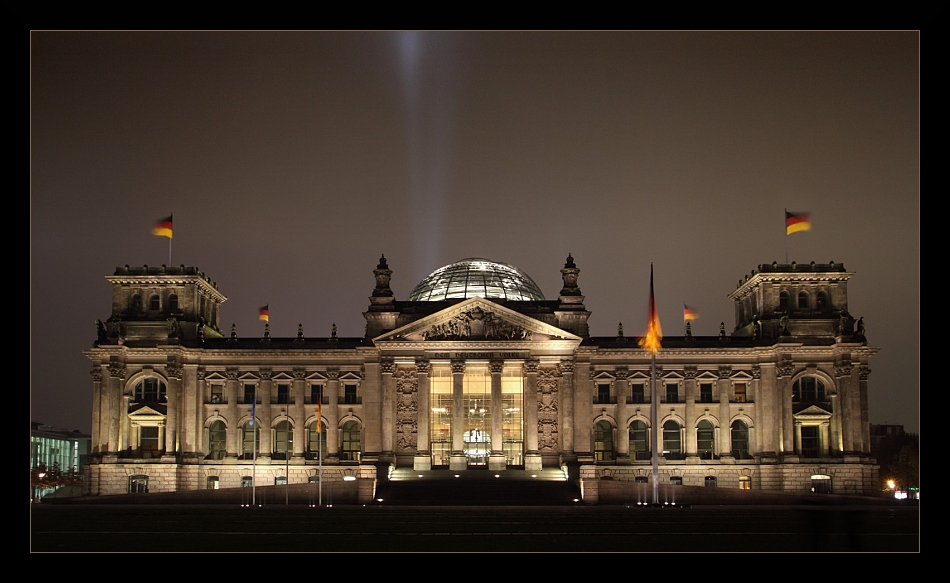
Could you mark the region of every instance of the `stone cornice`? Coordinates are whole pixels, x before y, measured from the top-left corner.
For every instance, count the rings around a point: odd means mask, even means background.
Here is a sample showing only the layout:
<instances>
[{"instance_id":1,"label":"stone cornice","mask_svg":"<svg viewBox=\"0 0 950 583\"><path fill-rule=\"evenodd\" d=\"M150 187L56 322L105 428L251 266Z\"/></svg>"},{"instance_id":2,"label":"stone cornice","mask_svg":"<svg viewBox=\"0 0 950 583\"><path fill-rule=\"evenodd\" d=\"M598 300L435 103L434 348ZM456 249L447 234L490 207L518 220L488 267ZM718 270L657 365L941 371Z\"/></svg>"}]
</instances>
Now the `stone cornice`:
<instances>
[{"instance_id":1,"label":"stone cornice","mask_svg":"<svg viewBox=\"0 0 950 583\"><path fill-rule=\"evenodd\" d=\"M106 276L107 280L114 285L135 285L139 286L158 285L164 286L173 285L179 285L181 286L195 284L204 295L211 297L221 302L227 301L227 297L219 291L203 278L196 275L185 275L175 274L171 275L155 274L141 275L118 275Z\"/></svg>"},{"instance_id":2,"label":"stone cornice","mask_svg":"<svg viewBox=\"0 0 950 583\"><path fill-rule=\"evenodd\" d=\"M744 298L751 293L758 286L764 283L793 283L797 284L824 283L847 281L853 276L855 272L820 272L802 271L800 272L759 272L752 276L728 295L729 299L735 300Z\"/></svg>"}]
</instances>

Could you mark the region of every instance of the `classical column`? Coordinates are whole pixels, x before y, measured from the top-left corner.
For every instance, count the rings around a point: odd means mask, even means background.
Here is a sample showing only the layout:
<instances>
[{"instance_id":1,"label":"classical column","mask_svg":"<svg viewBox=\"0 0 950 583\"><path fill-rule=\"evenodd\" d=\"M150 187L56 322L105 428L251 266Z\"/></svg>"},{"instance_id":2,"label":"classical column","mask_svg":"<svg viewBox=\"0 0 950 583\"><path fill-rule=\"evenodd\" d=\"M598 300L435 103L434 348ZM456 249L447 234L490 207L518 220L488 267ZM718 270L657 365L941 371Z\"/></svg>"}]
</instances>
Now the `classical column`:
<instances>
[{"instance_id":1,"label":"classical column","mask_svg":"<svg viewBox=\"0 0 950 583\"><path fill-rule=\"evenodd\" d=\"M792 360L783 360L777 365L776 393L780 399L782 415L781 426L783 455L790 457L797 456L798 448L800 441L800 430L795 426L792 405L792 386L791 379L794 368Z\"/></svg>"},{"instance_id":2,"label":"classical column","mask_svg":"<svg viewBox=\"0 0 950 583\"><path fill-rule=\"evenodd\" d=\"M751 407L752 411L751 415L755 426L762 427L762 413L764 410L763 405L757 401L760 394L760 389L762 372L759 365L753 365L751 372L752 380L749 384L749 393L746 400L752 403ZM754 430L754 427L749 427L749 454L754 455L759 454L763 449L759 432Z\"/></svg>"},{"instance_id":3,"label":"classical column","mask_svg":"<svg viewBox=\"0 0 950 583\"><path fill-rule=\"evenodd\" d=\"M717 446L720 459L733 459L732 455L731 438L731 428L730 423L731 415L730 404L732 393L731 379L732 371L731 366L720 366L718 370L719 376L718 386L720 399L719 417L720 421L720 427L719 438Z\"/></svg>"},{"instance_id":4,"label":"classical column","mask_svg":"<svg viewBox=\"0 0 950 583\"><path fill-rule=\"evenodd\" d=\"M389 357L381 357L380 366L382 381L381 394L381 454L388 458L392 458L395 449L394 444L395 416L395 389L393 379L393 375L395 367L393 359Z\"/></svg>"},{"instance_id":5,"label":"classical column","mask_svg":"<svg viewBox=\"0 0 950 583\"><path fill-rule=\"evenodd\" d=\"M338 407L340 387L339 376L339 370L335 368L331 368L326 371L327 381L327 393L329 400L325 413L327 420L327 458L339 461L339 412Z\"/></svg>"},{"instance_id":6,"label":"classical column","mask_svg":"<svg viewBox=\"0 0 950 583\"><path fill-rule=\"evenodd\" d=\"M693 463L699 463L697 436L697 425L699 416L696 412L696 406L697 386L696 377L698 373L696 366L686 365L683 372L684 377L685 414L684 416L685 424L687 428L685 445L685 457Z\"/></svg>"},{"instance_id":7,"label":"classical column","mask_svg":"<svg viewBox=\"0 0 950 583\"><path fill-rule=\"evenodd\" d=\"M462 470L467 468L467 462L464 451L463 399L463 388L465 364L465 360L452 360L451 365L453 376L453 407L452 430L452 453L450 459L450 470Z\"/></svg>"},{"instance_id":8,"label":"classical column","mask_svg":"<svg viewBox=\"0 0 950 583\"><path fill-rule=\"evenodd\" d=\"M868 396L868 379L871 369L866 365L860 365L858 369L859 395L860 411L861 412L858 451L865 453L870 453L869 419Z\"/></svg>"},{"instance_id":9,"label":"classical column","mask_svg":"<svg viewBox=\"0 0 950 583\"><path fill-rule=\"evenodd\" d=\"M629 461L629 430L626 422L628 417L627 410L627 397L630 392L628 379L629 377L629 371L626 366L618 366L615 370L614 393L617 401L616 416L617 426L616 457L618 462L623 463Z\"/></svg>"},{"instance_id":10,"label":"classical column","mask_svg":"<svg viewBox=\"0 0 950 583\"><path fill-rule=\"evenodd\" d=\"M257 397L260 402L260 406L257 411L260 422L259 428L260 432L260 450L258 453L258 459L266 458L270 458L273 450L272 441L272 430L271 423L272 419L271 402L273 391L272 370L269 368L261 368L259 371L261 379Z\"/></svg>"},{"instance_id":11,"label":"classical column","mask_svg":"<svg viewBox=\"0 0 950 583\"><path fill-rule=\"evenodd\" d=\"M103 371L101 365L95 365L90 372L92 377L94 390L92 420L91 443L91 453L99 453L103 451L100 442L100 428L103 393L102 388L102 375Z\"/></svg>"},{"instance_id":12,"label":"classical column","mask_svg":"<svg viewBox=\"0 0 950 583\"><path fill-rule=\"evenodd\" d=\"M238 410L239 392L239 381L238 377L239 373L237 367L227 367L225 373L226 378L225 387L226 410L227 420L227 458L234 458L242 455L242 441L243 437Z\"/></svg>"},{"instance_id":13,"label":"classical column","mask_svg":"<svg viewBox=\"0 0 950 583\"><path fill-rule=\"evenodd\" d=\"M111 453L119 452L119 432L120 414L124 413L123 417L127 418L128 405L127 400L123 411L122 407L124 394L125 364L114 361L109 364L110 384L107 399L107 451Z\"/></svg>"},{"instance_id":14,"label":"classical column","mask_svg":"<svg viewBox=\"0 0 950 583\"><path fill-rule=\"evenodd\" d=\"M524 444L525 452L524 459L525 469L531 471L540 471L542 467L542 460L539 451L538 395L538 377L539 361L535 359L529 359L523 364L524 384L523 402L524 412Z\"/></svg>"},{"instance_id":15,"label":"classical column","mask_svg":"<svg viewBox=\"0 0 950 583\"><path fill-rule=\"evenodd\" d=\"M207 395L206 372L204 366L198 366L194 368L194 389L192 397L193 398L194 414L188 426L193 435L193 449L189 451L199 452L206 456L209 453L204 446L204 428L205 412L204 403L207 399Z\"/></svg>"},{"instance_id":16,"label":"classical column","mask_svg":"<svg viewBox=\"0 0 950 583\"><path fill-rule=\"evenodd\" d=\"M300 367L295 367L292 371L293 380L292 385L292 403L288 407L288 411L293 411L292 415L293 429L293 458L304 458L308 436L308 432L306 422L307 418L305 406L306 376L306 372L304 368ZM316 404L314 404L314 410L316 410Z\"/></svg>"},{"instance_id":17,"label":"classical column","mask_svg":"<svg viewBox=\"0 0 950 583\"><path fill-rule=\"evenodd\" d=\"M506 469L506 460L503 449L503 410L502 387L502 374L504 362L500 360L492 360L489 364L491 379L491 450L489 458L489 470L498 471Z\"/></svg>"},{"instance_id":18,"label":"classical column","mask_svg":"<svg viewBox=\"0 0 950 583\"><path fill-rule=\"evenodd\" d=\"M417 416L417 450L413 462L413 469L418 471L431 469L431 457L429 449L430 430L429 426L431 406L430 401L430 388L429 375L430 365L429 361L423 358L416 358L417 382L417 397L418 401Z\"/></svg>"},{"instance_id":19,"label":"classical column","mask_svg":"<svg viewBox=\"0 0 950 583\"><path fill-rule=\"evenodd\" d=\"M560 414L559 423L559 433L562 438L562 455L572 461L576 458L574 450L574 425L574 363L573 359L563 359L559 364L561 379L559 391Z\"/></svg>"}]
</instances>

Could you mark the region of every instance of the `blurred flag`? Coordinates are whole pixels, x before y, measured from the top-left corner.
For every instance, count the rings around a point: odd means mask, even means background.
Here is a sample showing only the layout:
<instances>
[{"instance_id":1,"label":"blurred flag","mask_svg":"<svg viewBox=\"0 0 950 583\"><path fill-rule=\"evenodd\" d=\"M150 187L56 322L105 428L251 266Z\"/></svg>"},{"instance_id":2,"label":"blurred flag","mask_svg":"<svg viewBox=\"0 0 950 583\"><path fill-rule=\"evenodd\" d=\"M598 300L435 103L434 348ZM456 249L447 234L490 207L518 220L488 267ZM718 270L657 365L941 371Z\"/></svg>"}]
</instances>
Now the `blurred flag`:
<instances>
[{"instance_id":1,"label":"blurred flag","mask_svg":"<svg viewBox=\"0 0 950 583\"><path fill-rule=\"evenodd\" d=\"M790 213L792 212L785 211L786 221L786 234L789 235L796 232L810 230L811 226L810 213L806 212Z\"/></svg>"},{"instance_id":2,"label":"blurred flag","mask_svg":"<svg viewBox=\"0 0 950 583\"><path fill-rule=\"evenodd\" d=\"M171 239L173 235L173 218L171 214L169 216L156 222L153 228L153 234L157 236L163 236Z\"/></svg>"},{"instance_id":3,"label":"blurred flag","mask_svg":"<svg viewBox=\"0 0 950 583\"><path fill-rule=\"evenodd\" d=\"M662 332L661 328L655 300L653 280L653 267L651 263L650 301L650 314L647 334L639 341L639 345L646 350L650 351L655 355L661 347Z\"/></svg>"},{"instance_id":4,"label":"blurred flag","mask_svg":"<svg viewBox=\"0 0 950 583\"><path fill-rule=\"evenodd\" d=\"M259 320L269 322L269 305L265 305L259 309Z\"/></svg>"},{"instance_id":5,"label":"blurred flag","mask_svg":"<svg viewBox=\"0 0 950 583\"><path fill-rule=\"evenodd\" d=\"M694 320L698 318L698 314L695 310L690 308L684 303L684 322Z\"/></svg>"}]
</instances>

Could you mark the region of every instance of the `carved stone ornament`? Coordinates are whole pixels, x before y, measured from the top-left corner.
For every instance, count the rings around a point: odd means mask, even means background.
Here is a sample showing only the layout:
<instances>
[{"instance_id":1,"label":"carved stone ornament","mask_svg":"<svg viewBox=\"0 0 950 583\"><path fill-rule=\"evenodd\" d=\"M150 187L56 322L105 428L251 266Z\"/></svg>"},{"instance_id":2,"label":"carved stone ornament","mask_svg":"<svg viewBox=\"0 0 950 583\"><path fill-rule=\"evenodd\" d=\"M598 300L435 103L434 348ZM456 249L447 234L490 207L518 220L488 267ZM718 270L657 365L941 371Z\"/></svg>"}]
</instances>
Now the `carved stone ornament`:
<instances>
[{"instance_id":1,"label":"carved stone ornament","mask_svg":"<svg viewBox=\"0 0 950 583\"><path fill-rule=\"evenodd\" d=\"M556 368L540 368L538 371L537 390L539 451L557 451L559 446L558 433L558 385L561 372Z\"/></svg>"},{"instance_id":2,"label":"carved stone ornament","mask_svg":"<svg viewBox=\"0 0 950 583\"><path fill-rule=\"evenodd\" d=\"M418 377L414 372L407 369L397 369L393 376L395 381L397 393L404 394L410 394L417 391L418 383Z\"/></svg>"},{"instance_id":3,"label":"carved stone ornament","mask_svg":"<svg viewBox=\"0 0 950 583\"><path fill-rule=\"evenodd\" d=\"M403 452L415 451L417 442L418 384L418 377L416 373L408 369L397 369L394 374L396 389L396 449Z\"/></svg>"},{"instance_id":4,"label":"carved stone ornament","mask_svg":"<svg viewBox=\"0 0 950 583\"><path fill-rule=\"evenodd\" d=\"M430 370L430 363L427 359L417 358L415 361L417 372L419 374L428 374Z\"/></svg>"},{"instance_id":5,"label":"carved stone ornament","mask_svg":"<svg viewBox=\"0 0 950 583\"><path fill-rule=\"evenodd\" d=\"M95 366L90 372L94 382L101 382L102 376L102 370L100 366Z\"/></svg>"},{"instance_id":6,"label":"carved stone ornament","mask_svg":"<svg viewBox=\"0 0 950 583\"><path fill-rule=\"evenodd\" d=\"M442 323L433 325L430 329L420 332L425 341L447 340L477 339L498 340L525 340L530 336L530 332L518 325L503 320L496 316L494 312L477 307L461 313L453 318Z\"/></svg>"},{"instance_id":7,"label":"carved stone ornament","mask_svg":"<svg viewBox=\"0 0 950 583\"><path fill-rule=\"evenodd\" d=\"M761 367L758 365L753 365L751 372L753 379L757 380L761 379Z\"/></svg>"},{"instance_id":8,"label":"carved stone ornament","mask_svg":"<svg viewBox=\"0 0 950 583\"><path fill-rule=\"evenodd\" d=\"M489 370L491 374L502 374L504 366L504 361L500 360L491 360L489 364Z\"/></svg>"},{"instance_id":9,"label":"carved stone ornament","mask_svg":"<svg viewBox=\"0 0 950 583\"><path fill-rule=\"evenodd\" d=\"M199 366L196 370L196 377L198 381L204 381L206 375L206 371L204 367L203 366Z\"/></svg>"},{"instance_id":10,"label":"carved stone ornament","mask_svg":"<svg viewBox=\"0 0 950 583\"><path fill-rule=\"evenodd\" d=\"M125 365L123 363L113 362L109 364L109 373L110 377L116 378L120 378L120 379L125 377L126 369Z\"/></svg>"},{"instance_id":11,"label":"carved stone ornament","mask_svg":"<svg viewBox=\"0 0 950 583\"><path fill-rule=\"evenodd\" d=\"M176 362L170 362L166 364L165 369L169 379L174 379L181 380L182 376L182 367L180 363Z\"/></svg>"},{"instance_id":12,"label":"carved stone ornament","mask_svg":"<svg viewBox=\"0 0 950 583\"><path fill-rule=\"evenodd\" d=\"M718 374L720 379L727 379L731 377L732 371L731 366L726 365L718 367Z\"/></svg>"},{"instance_id":13,"label":"carved stone ornament","mask_svg":"<svg viewBox=\"0 0 950 583\"><path fill-rule=\"evenodd\" d=\"M225 371L225 375L228 380L237 380L239 375L239 369L235 367L227 367Z\"/></svg>"},{"instance_id":14,"label":"carved stone ornament","mask_svg":"<svg viewBox=\"0 0 950 583\"><path fill-rule=\"evenodd\" d=\"M326 376L328 380L338 380L340 374L338 369L332 368L328 368L326 372Z\"/></svg>"},{"instance_id":15,"label":"carved stone ornament","mask_svg":"<svg viewBox=\"0 0 950 583\"><path fill-rule=\"evenodd\" d=\"M840 364L835 366L835 373L837 377L847 377L851 375L853 368L850 363L846 364Z\"/></svg>"},{"instance_id":16,"label":"carved stone ornament","mask_svg":"<svg viewBox=\"0 0 950 583\"><path fill-rule=\"evenodd\" d=\"M697 366L686 365L683 371L683 375L685 379L695 379L698 373Z\"/></svg>"},{"instance_id":17,"label":"carved stone ornament","mask_svg":"<svg viewBox=\"0 0 950 583\"><path fill-rule=\"evenodd\" d=\"M559 364L560 371L562 375L572 374L574 370L574 360L562 360Z\"/></svg>"},{"instance_id":18,"label":"carved stone ornament","mask_svg":"<svg viewBox=\"0 0 950 583\"><path fill-rule=\"evenodd\" d=\"M537 373L539 369L540 362L536 359L529 359L524 362L523 366L524 374L528 374Z\"/></svg>"},{"instance_id":19,"label":"carved stone ornament","mask_svg":"<svg viewBox=\"0 0 950 583\"><path fill-rule=\"evenodd\" d=\"M259 371L261 379L262 380L270 380L272 377L273 373L272 369L268 368L261 368Z\"/></svg>"},{"instance_id":20,"label":"carved stone ornament","mask_svg":"<svg viewBox=\"0 0 950 583\"><path fill-rule=\"evenodd\" d=\"M380 359L380 369L383 374L392 374L395 369L394 360L390 357L384 357Z\"/></svg>"},{"instance_id":21,"label":"carved stone ornament","mask_svg":"<svg viewBox=\"0 0 950 583\"><path fill-rule=\"evenodd\" d=\"M465 369L465 360L451 360L451 367L453 374L464 373Z\"/></svg>"},{"instance_id":22,"label":"carved stone ornament","mask_svg":"<svg viewBox=\"0 0 950 583\"><path fill-rule=\"evenodd\" d=\"M292 375L295 380L301 380L305 379L306 375L306 370L301 367L295 367L292 371Z\"/></svg>"},{"instance_id":23,"label":"carved stone ornament","mask_svg":"<svg viewBox=\"0 0 950 583\"><path fill-rule=\"evenodd\" d=\"M867 381L871 370L868 366L860 366L858 370L859 374L859 381Z\"/></svg>"},{"instance_id":24,"label":"carved stone ornament","mask_svg":"<svg viewBox=\"0 0 950 583\"><path fill-rule=\"evenodd\" d=\"M794 372L794 364L790 357L783 357L782 361L780 361L777 367L780 377L790 377Z\"/></svg>"}]
</instances>

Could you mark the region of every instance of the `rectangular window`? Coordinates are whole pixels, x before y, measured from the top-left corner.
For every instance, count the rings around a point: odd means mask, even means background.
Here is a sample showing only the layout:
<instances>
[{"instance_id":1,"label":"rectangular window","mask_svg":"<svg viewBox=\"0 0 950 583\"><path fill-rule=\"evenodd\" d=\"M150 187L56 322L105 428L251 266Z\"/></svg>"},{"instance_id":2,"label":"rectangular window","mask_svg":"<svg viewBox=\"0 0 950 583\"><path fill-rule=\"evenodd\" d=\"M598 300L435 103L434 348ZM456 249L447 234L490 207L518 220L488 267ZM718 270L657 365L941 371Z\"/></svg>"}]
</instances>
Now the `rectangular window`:
<instances>
[{"instance_id":1,"label":"rectangular window","mask_svg":"<svg viewBox=\"0 0 950 583\"><path fill-rule=\"evenodd\" d=\"M358 404L357 391L357 384L344 384L344 404Z\"/></svg>"},{"instance_id":2,"label":"rectangular window","mask_svg":"<svg viewBox=\"0 0 950 583\"><path fill-rule=\"evenodd\" d=\"M678 383L667 383L666 386L666 402L671 403L678 403Z\"/></svg>"},{"instance_id":3,"label":"rectangular window","mask_svg":"<svg viewBox=\"0 0 950 583\"><path fill-rule=\"evenodd\" d=\"M144 426L140 428L140 445L143 455L143 457L150 454L158 455L159 449L159 427L155 426Z\"/></svg>"},{"instance_id":4,"label":"rectangular window","mask_svg":"<svg viewBox=\"0 0 950 583\"><path fill-rule=\"evenodd\" d=\"M819 437L819 426L801 426L801 453L802 457L811 458L815 458L819 457L820 446Z\"/></svg>"},{"instance_id":5,"label":"rectangular window","mask_svg":"<svg viewBox=\"0 0 950 583\"><path fill-rule=\"evenodd\" d=\"M310 386L310 404L316 404L321 402L323 398L323 385L319 384L314 384Z\"/></svg>"},{"instance_id":6,"label":"rectangular window","mask_svg":"<svg viewBox=\"0 0 950 583\"><path fill-rule=\"evenodd\" d=\"M610 404L610 384L606 383L599 383L597 386L597 391L596 404Z\"/></svg>"},{"instance_id":7,"label":"rectangular window","mask_svg":"<svg viewBox=\"0 0 950 583\"><path fill-rule=\"evenodd\" d=\"M212 384L211 386L210 399L210 403L215 404L224 403L224 389L223 385L219 384Z\"/></svg>"},{"instance_id":8,"label":"rectangular window","mask_svg":"<svg viewBox=\"0 0 950 583\"><path fill-rule=\"evenodd\" d=\"M735 397L735 403L746 403L746 383L737 383L734 385Z\"/></svg>"},{"instance_id":9,"label":"rectangular window","mask_svg":"<svg viewBox=\"0 0 950 583\"><path fill-rule=\"evenodd\" d=\"M633 384L632 387L631 403L644 403L644 386L641 382L637 384Z\"/></svg>"},{"instance_id":10,"label":"rectangular window","mask_svg":"<svg viewBox=\"0 0 950 583\"><path fill-rule=\"evenodd\" d=\"M700 386L700 403L713 403L713 393L712 389L713 385L710 383L702 383Z\"/></svg>"},{"instance_id":11,"label":"rectangular window","mask_svg":"<svg viewBox=\"0 0 950 583\"><path fill-rule=\"evenodd\" d=\"M244 393L243 404L251 404L254 400L256 392L256 385L252 384L244 384Z\"/></svg>"},{"instance_id":12,"label":"rectangular window","mask_svg":"<svg viewBox=\"0 0 950 583\"><path fill-rule=\"evenodd\" d=\"M277 404L289 404L290 386L289 384L279 384L277 388Z\"/></svg>"}]
</instances>

